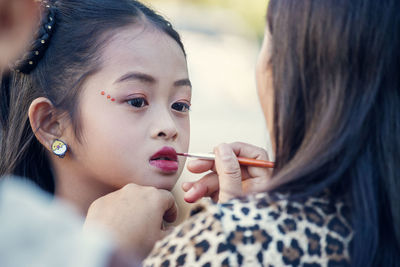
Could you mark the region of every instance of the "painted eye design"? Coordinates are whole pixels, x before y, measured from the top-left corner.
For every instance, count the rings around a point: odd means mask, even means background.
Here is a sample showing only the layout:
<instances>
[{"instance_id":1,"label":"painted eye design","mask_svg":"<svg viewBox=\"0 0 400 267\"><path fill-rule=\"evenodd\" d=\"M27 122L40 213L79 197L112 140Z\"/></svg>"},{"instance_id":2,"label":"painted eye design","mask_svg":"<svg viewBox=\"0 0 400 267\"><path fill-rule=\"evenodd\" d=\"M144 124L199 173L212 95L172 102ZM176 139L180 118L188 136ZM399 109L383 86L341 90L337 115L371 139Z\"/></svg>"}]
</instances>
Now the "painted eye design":
<instances>
[{"instance_id":1,"label":"painted eye design","mask_svg":"<svg viewBox=\"0 0 400 267\"><path fill-rule=\"evenodd\" d=\"M146 99L142 97L138 97L140 98L134 98L127 101L128 104L132 106L137 108L141 108L145 106L149 105Z\"/></svg>"},{"instance_id":2,"label":"painted eye design","mask_svg":"<svg viewBox=\"0 0 400 267\"><path fill-rule=\"evenodd\" d=\"M180 112L186 112L190 111L190 105L186 103L182 102L175 102L177 103L173 103L171 107L173 109Z\"/></svg>"}]
</instances>

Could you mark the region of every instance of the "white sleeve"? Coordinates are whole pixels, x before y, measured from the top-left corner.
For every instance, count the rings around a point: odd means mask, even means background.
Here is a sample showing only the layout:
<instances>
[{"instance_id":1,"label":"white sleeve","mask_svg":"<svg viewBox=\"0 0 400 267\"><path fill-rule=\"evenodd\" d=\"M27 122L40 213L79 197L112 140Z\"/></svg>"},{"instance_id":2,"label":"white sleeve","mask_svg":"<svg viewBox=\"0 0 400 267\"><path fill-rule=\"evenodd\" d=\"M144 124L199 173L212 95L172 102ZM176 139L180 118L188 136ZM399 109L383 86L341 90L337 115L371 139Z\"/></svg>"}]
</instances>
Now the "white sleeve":
<instances>
[{"instance_id":1,"label":"white sleeve","mask_svg":"<svg viewBox=\"0 0 400 267\"><path fill-rule=\"evenodd\" d=\"M106 266L110 259L114 245L107 233L97 230L82 232L82 219L69 207L65 204L52 198L32 185L14 178L1 178L0 187L0 267L20 267L24 266L37 267L62 267L66 266L81 267L99 267Z\"/></svg>"}]
</instances>

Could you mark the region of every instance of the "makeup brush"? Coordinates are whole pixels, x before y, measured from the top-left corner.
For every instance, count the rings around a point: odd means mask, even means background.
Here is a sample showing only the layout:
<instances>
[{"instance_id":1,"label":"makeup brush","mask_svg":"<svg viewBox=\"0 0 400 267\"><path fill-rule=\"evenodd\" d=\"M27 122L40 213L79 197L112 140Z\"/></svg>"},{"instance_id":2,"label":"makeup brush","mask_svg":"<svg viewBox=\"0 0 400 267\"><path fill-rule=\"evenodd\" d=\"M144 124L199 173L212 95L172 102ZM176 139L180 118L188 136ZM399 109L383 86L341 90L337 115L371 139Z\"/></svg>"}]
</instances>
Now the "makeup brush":
<instances>
[{"instance_id":1,"label":"makeup brush","mask_svg":"<svg viewBox=\"0 0 400 267\"><path fill-rule=\"evenodd\" d=\"M274 162L267 161L254 159L247 158L241 157L237 157L238 161L240 165L249 166L261 167L266 168L274 168ZM215 155L211 153L177 153L178 156L192 157L195 158L207 160L215 160Z\"/></svg>"}]
</instances>

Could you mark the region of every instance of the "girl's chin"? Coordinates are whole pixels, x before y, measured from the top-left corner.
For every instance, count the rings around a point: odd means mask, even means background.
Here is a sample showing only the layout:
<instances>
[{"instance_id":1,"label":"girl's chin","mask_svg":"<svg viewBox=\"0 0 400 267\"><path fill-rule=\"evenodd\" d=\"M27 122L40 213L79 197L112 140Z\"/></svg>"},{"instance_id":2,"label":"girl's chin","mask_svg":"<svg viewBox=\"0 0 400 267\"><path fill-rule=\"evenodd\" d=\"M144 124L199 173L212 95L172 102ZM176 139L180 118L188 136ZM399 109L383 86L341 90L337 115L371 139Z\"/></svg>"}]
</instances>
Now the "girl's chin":
<instances>
[{"instance_id":1,"label":"girl's chin","mask_svg":"<svg viewBox=\"0 0 400 267\"><path fill-rule=\"evenodd\" d=\"M175 177L167 176L163 176L159 177L155 177L154 182L150 183L143 184L143 186L156 187L154 188L166 190L168 191L172 191L172 190L176 184L176 183L178 179L175 175Z\"/></svg>"},{"instance_id":2,"label":"girl's chin","mask_svg":"<svg viewBox=\"0 0 400 267\"><path fill-rule=\"evenodd\" d=\"M162 190L172 191L172 190L176 184L177 179L173 179L175 180L168 183L159 183L156 185L152 185L158 189L164 189Z\"/></svg>"}]
</instances>

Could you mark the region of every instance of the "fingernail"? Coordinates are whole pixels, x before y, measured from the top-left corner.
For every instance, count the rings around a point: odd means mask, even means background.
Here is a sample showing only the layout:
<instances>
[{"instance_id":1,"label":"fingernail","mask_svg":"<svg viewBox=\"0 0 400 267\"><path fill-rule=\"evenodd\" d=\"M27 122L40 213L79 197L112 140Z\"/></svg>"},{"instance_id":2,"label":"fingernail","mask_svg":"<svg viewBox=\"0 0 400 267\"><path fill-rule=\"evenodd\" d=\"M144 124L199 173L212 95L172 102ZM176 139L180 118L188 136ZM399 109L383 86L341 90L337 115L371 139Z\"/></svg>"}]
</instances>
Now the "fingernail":
<instances>
[{"instance_id":1,"label":"fingernail","mask_svg":"<svg viewBox=\"0 0 400 267\"><path fill-rule=\"evenodd\" d=\"M189 188L190 190L191 187L191 183L187 182L183 182L181 186L184 191L187 192Z\"/></svg>"},{"instance_id":2,"label":"fingernail","mask_svg":"<svg viewBox=\"0 0 400 267\"><path fill-rule=\"evenodd\" d=\"M193 198L194 194L195 194L195 190L194 187L191 187L185 194L185 199L188 199Z\"/></svg>"}]
</instances>

